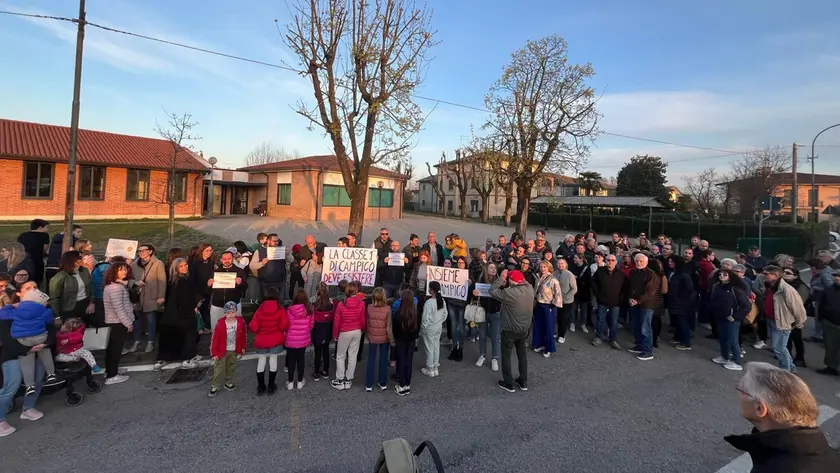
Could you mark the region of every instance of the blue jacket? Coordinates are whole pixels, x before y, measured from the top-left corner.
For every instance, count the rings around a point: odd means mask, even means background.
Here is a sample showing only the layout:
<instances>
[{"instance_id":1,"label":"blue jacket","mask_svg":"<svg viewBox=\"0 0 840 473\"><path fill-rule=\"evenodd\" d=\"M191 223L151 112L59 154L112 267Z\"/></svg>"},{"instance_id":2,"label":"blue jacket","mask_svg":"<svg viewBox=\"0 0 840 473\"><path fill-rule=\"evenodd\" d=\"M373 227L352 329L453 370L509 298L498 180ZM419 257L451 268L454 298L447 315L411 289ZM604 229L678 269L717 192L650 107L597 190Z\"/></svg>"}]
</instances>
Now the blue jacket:
<instances>
[{"instance_id":1,"label":"blue jacket","mask_svg":"<svg viewBox=\"0 0 840 473\"><path fill-rule=\"evenodd\" d=\"M93 300L103 300L104 278L105 273L110 266L111 263L103 262L96 264L91 273L91 281L93 289Z\"/></svg>"},{"instance_id":2,"label":"blue jacket","mask_svg":"<svg viewBox=\"0 0 840 473\"><path fill-rule=\"evenodd\" d=\"M47 325L54 323L54 318L53 311L49 308L35 302L27 301L22 301L17 308L11 305L7 305L0 309L0 320L12 320L11 332L11 336L16 339L26 337L37 336L47 332Z\"/></svg>"}]
</instances>

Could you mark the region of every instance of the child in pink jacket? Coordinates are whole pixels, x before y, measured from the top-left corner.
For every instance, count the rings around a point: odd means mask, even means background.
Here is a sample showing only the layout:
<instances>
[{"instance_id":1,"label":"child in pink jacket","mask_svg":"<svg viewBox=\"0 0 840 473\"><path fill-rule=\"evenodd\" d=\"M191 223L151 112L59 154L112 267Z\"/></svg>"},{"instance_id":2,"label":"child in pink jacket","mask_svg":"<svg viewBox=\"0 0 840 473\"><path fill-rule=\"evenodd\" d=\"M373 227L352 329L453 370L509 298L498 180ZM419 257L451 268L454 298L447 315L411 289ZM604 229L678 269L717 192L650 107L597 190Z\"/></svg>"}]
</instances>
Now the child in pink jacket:
<instances>
[{"instance_id":1,"label":"child in pink jacket","mask_svg":"<svg viewBox=\"0 0 840 473\"><path fill-rule=\"evenodd\" d=\"M57 335L57 349L58 353L55 359L61 362L74 362L83 359L87 362L91 369L92 373L98 374L102 371L91 352L83 347L83 342L85 330L85 325L80 318L73 317L66 320L62 325Z\"/></svg>"},{"instance_id":2,"label":"child in pink jacket","mask_svg":"<svg viewBox=\"0 0 840 473\"><path fill-rule=\"evenodd\" d=\"M286 310L289 321L289 326L286 336L285 346L286 350L286 366L288 370L288 380L286 385L289 392L295 388L295 377L297 373L297 390L301 389L305 386L304 371L305 352L311 341L311 332L315 324L314 311L306 291L300 287L296 292L291 306Z\"/></svg>"}]
</instances>

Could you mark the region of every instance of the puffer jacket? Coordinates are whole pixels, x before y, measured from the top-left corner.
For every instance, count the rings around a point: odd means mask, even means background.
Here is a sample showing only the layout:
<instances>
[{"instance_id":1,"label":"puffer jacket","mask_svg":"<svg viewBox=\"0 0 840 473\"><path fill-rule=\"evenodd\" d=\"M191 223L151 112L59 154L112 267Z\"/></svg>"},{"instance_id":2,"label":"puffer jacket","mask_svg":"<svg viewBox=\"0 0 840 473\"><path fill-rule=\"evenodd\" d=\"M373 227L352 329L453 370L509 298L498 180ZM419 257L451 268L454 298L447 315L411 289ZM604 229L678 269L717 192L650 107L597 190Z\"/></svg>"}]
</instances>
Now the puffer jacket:
<instances>
[{"instance_id":1,"label":"puffer jacket","mask_svg":"<svg viewBox=\"0 0 840 473\"><path fill-rule=\"evenodd\" d=\"M24 301L19 304L17 308L11 305L7 305L0 309L0 320L12 320L11 331L11 336L17 339L27 337L36 336L46 333L46 326L53 323L54 319L53 311L49 308L36 302Z\"/></svg>"},{"instance_id":2,"label":"puffer jacket","mask_svg":"<svg viewBox=\"0 0 840 473\"><path fill-rule=\"evenodd\" d=\"M305 348L311 344L311 332L315 322L314 314L307 312L305 305L301 304L296 304L289 307L287 311L289 323L285 344L285 348Z\"/></svg>"},{"instance_id":3,"label":"puffer jacket","mask_svg":"<svg viewBox=\"0 0 840 473\"><path fill-rule=\"evenodd\" d=\"M127 327L133 326L134 318L134 307L130 300L128 290L124 282L112 282L103 289L103 298L105 321L106 324L113 324L120 323Z\"/></svg>"},{"instance_id":4,"label":"puffer jacket","mask_svg":"<svg viewBox=\"0 0 840 473\"><path fill-rule=\"evenodd\" d=\"M76 330L70 331L60 331L56 334L57 346L57 350L59 354L69 354L83 348L83 342L85 331L85 326L83 322Z\"/></svg>"},{"instance_id":5,"label":"puffer jacket","mask_svg":"<svg viewBox=\"0 0 840 473\"><path fill-rule=\"evenodd\" d=\"M551 275L545 275L540 277L535 284L534 288L536 296L536 302L542 304L552 304L558 307L562 307L564 303L564 299L561 286L555 277Z\"/></svg>"},{"instance_id":6,"label":"puffer jacket","mask_svg":"<svg viewBox=\"0 0 840 473\"><path fill-rule=\"evenodd\" d=\"M254 348L259 349L270 349L283 344L286 338L285 333L290 328L290 322L285 310L282 305L273 300L267 300L262 303L256 311L248 326L249 330L255 334L254 343Z\"/></svg>"},{"instance_id":7,"label":"puffer jacket","mask_svg":"<svg viewBox=\"0 0 840 473\"><path fill-rule=\"evenodd\" d=\"M332 323L334 318L335 306L331 304L328 309L325 307L316 307L314 312L315 322L318 323Z\"/></svg>"},{"instance_id":8,"label":"puffer jacket","mask_svg":"<svg viewBox=\"0 0 840 473\"><path fill-rule=\"evenodd\" d=\"M467 244L462 238L452 239L452 242L445 247L450 251L450 257L454 258L459 257L467 257Z\"/></svg>"},{"instance_id":9,"label":"puffer jacket","mask_svg":"<svg viewBox=\"0 0 840 473\"><path fill-rule=\"evenodd\" d=\"M365 307L364 299L356 297L350 297L344 301L336 304L333 328L333 338L337 339L340 333L358 330L365 331L366 324Z\"/></svg>"},{"instance_id":10,"label":"puffer jacket","mask_svg":"<svg viewBox=\"0 0 840 473\"><path fill-rule=\"evenodd\" d=\"M391 313L391 308L386 305L380 306L369 305L367 309L367 322L366 320L367 330L366 335L370 344L378 344L389 342L388 331L388 323Z\"/></svg>"}]
</instances>

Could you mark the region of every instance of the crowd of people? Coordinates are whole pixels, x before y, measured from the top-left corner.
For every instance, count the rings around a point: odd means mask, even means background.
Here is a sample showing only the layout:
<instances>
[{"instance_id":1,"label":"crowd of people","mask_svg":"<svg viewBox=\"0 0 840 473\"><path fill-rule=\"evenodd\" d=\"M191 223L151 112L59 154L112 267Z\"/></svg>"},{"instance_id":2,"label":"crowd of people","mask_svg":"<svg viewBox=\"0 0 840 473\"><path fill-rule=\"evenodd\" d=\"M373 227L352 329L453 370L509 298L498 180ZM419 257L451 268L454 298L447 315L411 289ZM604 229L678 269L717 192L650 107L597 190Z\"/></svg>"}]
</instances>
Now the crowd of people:
<instances>
[{"instance_id":1,"label":"crowd of people","mask_svg":"<svg viewBox=\"0 0 840 473\"><path fill-rule=\"evenodd\" d=\"M104 370L106 386L127 381L119 366L122 355L142 350L156 355L156 368L179 361L185 369L196 365L198 339L207 334L214 371L209 396L232 389L236 360L245 353L249 331L257 354L257 395L276 393L279 357L285 353L286 390L302 389L306 383L305 351L314 346L314 365L308 380L327 380L335 390L351 389L365 338L370 346L364 377L364 390L387 389L389 367L396 368L394 390L398 396L410 395L414 353L422 349L425 356L421 375L440 376L440 345L449 346L449 361L462 362L466 342L477 342L479 355L474 364L503 372L499 387L510 392L528 389L527 348L549 359L571 331L590 335L592 345L622 349L617 336L621 324L632 331L634 344L627 349L642 361L651 361L662 340L666 313L674 349L688 352L700 325L719 341L720 353L712 361L730 370L741 370L745 339L759 350L769 344L780 367L793 372L804 365L804 324L807 316L816 317L815 332L809 339L826 344L825 366L818 373L837 376L840 363L840 266L827 252L810 262L812 286L803 283L792 256L778 255L769 263L756 249L719 261L707 242L696 236L679 255L665 234L651 241L643 233L634 241L618 232L601 242L595 232L566 236L554 250L541 229L530 240L517 233L471 247L455 232L439 243L431 231L423 242L413 233L404 246L383 227L371 247L377 250L375 288L365 288L357 281L342 281L334 287L321 283L325 243L308 234L302 243L285 246L277 234L259 233L251 246L239 240L221 251L207 243L189 249L171 248L162 256L153 245L140 242L135 260L113 257L98 261L80 226L74 227L70 251L62 252L63 234L49 238L47 221L33 220L30 230L4 248L0 326L4 362L17 361L7 369L20 369L28 395L36 395L40 373L53 376L51 347L57 347L58 362L85 360L94 371ZM429 265L468 270L469 287L467 300L443 297L439 282L427 279ZM85 327L109 327L109 336L102 369L80 342ZM351 232L328 246L362 247ZM213 284L217 273L233 273L234 286ZM242 303L258 306L248 324L242 319ZM403 253L403 266L387 264L393 253ZM284 260L273 257L276 247L287 248ZM518 372L513 375L512 352L517 354ZM337 364L331 377L330 359ZM40 415L30 406L29 416Z\"/></svg>"}]
</instances>

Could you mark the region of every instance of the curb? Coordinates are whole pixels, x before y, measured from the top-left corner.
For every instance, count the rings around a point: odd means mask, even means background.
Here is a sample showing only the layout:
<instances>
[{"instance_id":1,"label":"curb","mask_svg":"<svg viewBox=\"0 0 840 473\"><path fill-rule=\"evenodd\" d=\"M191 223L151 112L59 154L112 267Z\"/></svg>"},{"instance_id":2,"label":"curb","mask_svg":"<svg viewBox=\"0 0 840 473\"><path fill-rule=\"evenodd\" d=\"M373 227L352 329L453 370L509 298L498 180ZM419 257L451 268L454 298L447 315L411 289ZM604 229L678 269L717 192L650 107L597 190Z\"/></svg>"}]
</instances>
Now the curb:
<instances>
[{"instance_id":1,"label":"curb","mask_svg":"<svg viewBox=\"0 0 840 473\"><path fill-rule=\"evenodd\" d=\"M158 371L154 369L154 363L148 363L144 364L139 364L123 366L119 367L129 373L138 372L149 372ZM160 368L160 371L167 371L180 369L182 366L181 362L173 362L167 364ZM258 359L260 355L255 353L247 353L237 360L237 362L244 362ZM211 367L214 362L210 359L203 359L196 362L194 367ZM314 350L314 346L309 345L306 350L307 353ZM368 343L365 339L364 346ZM362 349L360 345L360 350Z\"/></svg>"}]
</instances>

